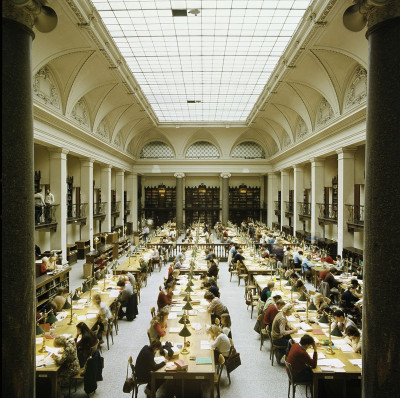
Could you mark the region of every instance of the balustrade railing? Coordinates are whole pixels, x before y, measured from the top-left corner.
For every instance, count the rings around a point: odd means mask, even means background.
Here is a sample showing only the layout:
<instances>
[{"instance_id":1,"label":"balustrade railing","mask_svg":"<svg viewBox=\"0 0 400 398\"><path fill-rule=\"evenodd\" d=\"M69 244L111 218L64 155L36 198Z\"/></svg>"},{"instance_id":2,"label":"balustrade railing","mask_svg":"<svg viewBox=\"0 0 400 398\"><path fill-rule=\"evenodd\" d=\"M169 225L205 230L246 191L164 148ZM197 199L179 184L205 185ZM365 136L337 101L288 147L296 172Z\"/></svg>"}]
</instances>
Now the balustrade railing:
<instances>
[{"instance_id":1,"label":"balustrade railing","mask_svg":"<svg viewBox=\"0 0 400 398\"><path fill-rule=\"evenodd\" d=\"M85 218L86 216L87 207L87 203L82 203L80 204L73 204L67 205L67 219L71 220L72 219L76 219Z\"/></svg>"},{"instance_id":2,"label":"balustrade railing","mask_svg":"<svg viewBox=\"0 0 400 398\"><path fill-rule=\"evenodd\" d=\"M106 208L107 202L95 202L97 203L93 203L93 214L94 216L98 216L105 215L106 213Z\"/></svg>"},{"instance_id":3,"label":"balustrade railing","mask_svg":"<svg viewBox=\"0 0 400 398\"><path fill-rule=\"evenodd\" d=\"M118 213L120 211L120 207L121 203L120 201L116 202L112 202L111 205L111 211L112 215L114 213Z\"/></svg>"},{"instance_id":4,"label":"balustrade railing","mask_svg":"<svg viewBox=\"0 0 400 398\"><path fill-rule=\"evenodd\" d=\"M334 220L337 221L338 208L337 205L320 203L316 203L319 207L319 218L330 220Z\"/></svg>"},{"instance_id":5,"label":"balustrade railing","mask_svg":"<svg viewBox=\"0 0 400 398\"><path fill-rule=\"evenodd\" d=\"M293 202L287 201L283 202L285 203L285 212L289 213L293 213L294 209L294 205Z\"/></svg>"},{"instance_id":6,"label":"balustrade railing","mask_svg":"<svg viewBox=\"0 0 400 398\"><path fill-rule=\"evenodd\" d=\"M46 224L52 224L57 223L56 218L56 208L60 205L58 204L51 204L53 205L36 206L35 204L35 225Z\"/></svg>"},{"instance_id":7,"label":"balustrade railing","mask_svg":"<svg viewBox=\"0 0 400 398\"><path fill-rule=\"evenodd\" d=\"M352 224L359 225L364 225L364 206L362 205L345 205L348 213L348 217L347 222Z\"/></svg>"},{"instance_id":8,"label":"balustrade railing","mask_svg":"<svg viewBox=\"0 0 400 398\"><path fill-rule=\"evenodd\" d=\"M298 202L298 205L299 215L306 216L312 217L311 216L311 205L310 203Z\"/></svg>"}]
</instances>

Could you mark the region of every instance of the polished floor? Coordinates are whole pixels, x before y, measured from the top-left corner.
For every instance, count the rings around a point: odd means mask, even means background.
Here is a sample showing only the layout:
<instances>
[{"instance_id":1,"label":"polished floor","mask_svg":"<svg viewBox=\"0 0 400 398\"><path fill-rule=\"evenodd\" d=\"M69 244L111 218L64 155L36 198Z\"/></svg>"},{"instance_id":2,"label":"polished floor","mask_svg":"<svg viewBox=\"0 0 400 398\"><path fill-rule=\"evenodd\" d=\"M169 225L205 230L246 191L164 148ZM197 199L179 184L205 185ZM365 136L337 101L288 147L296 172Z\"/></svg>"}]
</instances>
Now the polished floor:
<instances>
[{"instance_id":1,"label":"polished floor","mask_svg":"<svg viewBox=\"0 0 400 398\"><path fill-rule=\"evenodd\" d=\"M288 379L284 367L277 365L272 366L269 357L269 342L265 343L260 352L260 337L253 329L255 322L256 314L250 319L250 310L245 307L243 280L239 287L235 276L230 283L227 263L220 263L219 284L221 295L221 299L228 308L232 319L232 334L236 349L241 355L242 365L231 373L231 386L224 370L220 383L221 397L248 398L279 398L286 397L288 392ZM108 352L106 345L103 349L104 364L103 378L93 396L99 398L130 397L121 391L126 375L127 361L130 355L135 360L141 348L149 342L146 332L151 318L150 308L156 305L156 301L159 289L167 272L167 267L163 266L160 273L157 269L148 279L148 285L141 290L141 301L139 305L139 314L133 322L123 320L119 322L119 331L118 336L114 336L114 343ZM71 288L73 289L81 285L83 274L83 259L72 266L71 279ZM209 397L206 386L195 386L185 385L185 398ZM182 397L180 386L164 385L157 391L157 397ZM78 386L77 393L71 393L71 397L78 398L85 397L82 384ZM296 390L296 397L302 398L306 396L304 386L298 386ZM138 397L145 397L144 386L140 386ZM64 395L68 397L68 390L64 390Z\"/></svg>"}]
</instances>

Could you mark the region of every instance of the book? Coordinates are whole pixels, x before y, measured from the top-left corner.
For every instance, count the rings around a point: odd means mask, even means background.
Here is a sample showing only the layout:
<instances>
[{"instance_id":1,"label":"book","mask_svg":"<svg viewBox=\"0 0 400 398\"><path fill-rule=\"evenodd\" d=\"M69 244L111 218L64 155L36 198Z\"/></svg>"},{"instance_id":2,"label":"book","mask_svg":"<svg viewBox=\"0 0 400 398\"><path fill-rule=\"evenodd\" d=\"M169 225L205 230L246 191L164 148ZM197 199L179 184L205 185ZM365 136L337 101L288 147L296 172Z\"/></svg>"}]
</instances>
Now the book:
<instances>
[{"instance_id":1,"label":"book","mask_svg":"<svg viewBox=\"0 0 400 398\"><path fill-rule=\"evenodd\" d=\"M180 359L175 361L174 360L174 364L177 366L177 370L187 370L188 368L188 363L187 363L184 361Z\"/></svg>"},{"instance_id":2,"label":"book","mask_svg":"<svg viewBox=\"0 0 400 398\"><path fill-rule=\"evenodd\" d=\"M204 358L196 357L196 365L207 364L212 364L212 359L210 357Z\"/></svg>"}]
</instances>

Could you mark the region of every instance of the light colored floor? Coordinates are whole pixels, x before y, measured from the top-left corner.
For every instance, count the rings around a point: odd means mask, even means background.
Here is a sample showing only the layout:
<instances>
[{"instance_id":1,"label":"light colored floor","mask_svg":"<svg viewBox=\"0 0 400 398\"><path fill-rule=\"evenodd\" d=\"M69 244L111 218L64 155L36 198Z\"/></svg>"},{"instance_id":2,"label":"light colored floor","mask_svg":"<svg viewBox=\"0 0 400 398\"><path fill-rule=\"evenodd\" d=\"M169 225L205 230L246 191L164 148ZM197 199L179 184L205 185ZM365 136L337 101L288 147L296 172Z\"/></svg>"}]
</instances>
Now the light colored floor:
<instances>
[{"instance_id":1,"label":"light colored floor","mask_svg":"<svg viewBox=\"0 0 400 398\"><path fill-rule=\"evenodd\" d=\"M222 397L249 398L280 398L287 397L288 385L288 380L284 367L277 365L272 366L269 357L269 342L265 343L261 352L259 335L253 330L256 314L250 320L250 310L245 307L243 280L239 287L235 276L230 283L227 263L220 263L219 283L221 299L228 308L232 319L232 334L236 349L241 355L242 365L231 373L231 382L230 386L224 370L220 385ZM160 272L156 271L148 278L148 284L141 292L141 301L139 305L139 314L133 322L123 320L119 322L119 331L118 336L114 336L114 343L108 352L106 346L102 354L104 358L103 381L99 382L97 390L92 396L100 398L130 397L122 392L122 388L126 375L127 360L130 355L135 359L142 347L149 343L146 332L151 318L150 307L155 306L160 284L161 285L169 267L164 266ZM79 260L77 264L73 264L70 276L71 290L82 284L84 260ZM189 385L184 396L190 398L207 396L207 388L192 390ZM175 395L166 391L166 387L160 387L156 397L171 397ZM83 385L78 385L77 392L70 397L79 398L86 396L83 390ZM298 386L296 390L296 397L302 398L306 396L304 386ZM145 397L144 386L140 386L138 397ZM68 397L68 391L64 391L65 396Z\"/></svg>"}]
</instances>

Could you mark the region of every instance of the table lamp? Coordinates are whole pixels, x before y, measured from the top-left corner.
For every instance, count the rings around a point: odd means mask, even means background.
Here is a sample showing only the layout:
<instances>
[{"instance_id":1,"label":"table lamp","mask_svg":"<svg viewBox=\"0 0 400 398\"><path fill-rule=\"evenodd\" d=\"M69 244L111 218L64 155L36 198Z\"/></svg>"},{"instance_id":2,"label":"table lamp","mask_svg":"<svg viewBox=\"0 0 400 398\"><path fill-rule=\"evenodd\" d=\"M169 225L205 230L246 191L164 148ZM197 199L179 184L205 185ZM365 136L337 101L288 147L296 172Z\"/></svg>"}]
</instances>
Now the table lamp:
<instances>
[{"instance_id":1,"label":"table lamp","mask_svg":"<svg viewBox=\"0 0 400 398\"><path fill-rule=\"evenodd\" d=\"M73 298L72 296L72 300L76 301L80 299L79 295L78 294L76 289L74 292Z\"/></svg>"},{"instance_id":2,"label":"table lamp","mask_svg":"<svg viewBox=\"0 0 400 398\"><path fill-rule=\"evenodd\" d=\"M329 314L324 311L324 315L326 315L329 319L329 345L326 351L328 354L333 355L335 354L332 348L332 333L331 329L332 325L332 318Z\"/></svg>"},{"instance_id":3,"label":"table lamp","mask_svg":"<svg viewBox=\"0 0 400 398\"><path fill-rule=\"evenodd\" d=\"M87 281L84 281L82 284L82 292L84 293L90 290L87 284Z\"/></svg>"},{"instance_id":4,"label":"table lamp","mask_svg":"<svg viewBox=\"0 0 400 398\"><path fill-rule=\"evenodd\" d=\"M343 335L341 331L339 330L338 326L335 326L335 327L330 334L333 336L338 337L342 337Z\"/></svg>"},{"instance_id":5,"label":"table lamp","mask_svg":"<svg viewBox=\"0 0 400 398\"><path fill-rule=\"evenodd\" d=\"M49 324L53 324L58 321L57 317L54 315L53 310L50 310L49 313L50 314L47 319L47 321Z\"/></svg>"},{"instance_id":6,"label":"table lamp","mask_svg":"<svg viewBox=\"0 0 400 398\"><path fill-rule=\"evenodd\" d=\"M319 323L329 323L329 321L328 317L325 312L324 313L319 320Z\"/></svg>"},{"instance_id":7,"label":"table lamp","mask_svg":"<svg viewBox=\"0 0 400 398\"><path fill-rule=\"evenodd\" d=\"M313 311L317 310L317 308L312 300L311 303L308 307L307 306L308 310Z\"/></svg>"},{"instance_id":8,"label":"table lamp","mask_svg":"<svg viewBox=\"0 0 400 398\"><path fill-rule=\"evenodd\" d=\"M298 301L303 301L303 302L307 301L307 298L304 292L303 292L299 298L298 297Z\"/></svg>"},{"instance_id":9,"label":"table lamp","mask_svg":"<svg viewBox=\"0 0 400 398\"><path fill-rule=\"evenodd\" d=\"M40 335L44 334L44 330L40 327L39 322L37 322L36 329L36 335Z\"/></svg>"},{"instance_id":10,"label":"table lamp","mask_svg":"<svg viewBox=\"0 0 400 398\"><path fill-rule=\"evenodd\" d=\"M179 336L184 337L184 345L182 351L181 349L181 354L184 355L190 354L188 353L190 352L187 348L186 337L192 336L186 325L185 323L182 329L179 333Z\"/></svg>"},{"instance_id":11,"label":"table lamp","mask_svg":"<svg viewBox=\"0 0 400 398\"><path fill-rule=\"evenodd\" d=\"M94 240L95 247L96 253L97 251L97 246L99 242L99 238L97 236Z\"/></svg>"}]
</instances>

